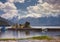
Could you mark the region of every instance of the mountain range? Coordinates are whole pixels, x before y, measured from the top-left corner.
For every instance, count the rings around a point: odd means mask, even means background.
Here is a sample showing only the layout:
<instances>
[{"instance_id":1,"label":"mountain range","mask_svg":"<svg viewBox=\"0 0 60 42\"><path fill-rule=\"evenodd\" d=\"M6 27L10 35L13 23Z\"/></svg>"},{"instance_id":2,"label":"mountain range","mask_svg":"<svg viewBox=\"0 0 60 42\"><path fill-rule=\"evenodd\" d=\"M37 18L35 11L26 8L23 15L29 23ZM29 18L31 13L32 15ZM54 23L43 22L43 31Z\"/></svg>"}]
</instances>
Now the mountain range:
<instances>
[{"instance_id":1,"label":"mountain range","mask_svg":"<svg viewBox=\"0 0 60 42\"><path fill-rule=\"evenodd\" d=\"M11 20L9 21L13 21L15 23L23 24L27 21L31 23L30 24L33 26L60 26L60 16L56 17L51 16L49 17L38 17L40 18L29 17L23 18L19 20L18 21L17 17L15 17Z\"/></svg>"},{"instance_id":2,"label":"mountain range","mask_svg":"<svg viewBox=\"0 0 60 42\"><path fill-rule=\"evenodd\" d=\"M0 18L0 26L9 26L13 24L8 20L1 17Z\"/></svg>"}]
</instances>

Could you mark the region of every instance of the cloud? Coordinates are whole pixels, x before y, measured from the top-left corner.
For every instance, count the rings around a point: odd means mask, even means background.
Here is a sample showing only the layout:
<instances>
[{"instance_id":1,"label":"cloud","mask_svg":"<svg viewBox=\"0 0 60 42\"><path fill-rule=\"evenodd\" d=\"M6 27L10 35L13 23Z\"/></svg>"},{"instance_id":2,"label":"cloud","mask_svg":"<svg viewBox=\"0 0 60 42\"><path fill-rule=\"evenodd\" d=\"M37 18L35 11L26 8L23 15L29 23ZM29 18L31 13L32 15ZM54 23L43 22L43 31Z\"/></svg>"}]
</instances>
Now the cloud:
<instances>
[{"instance_id":1,"label":"cloud","mask_svg":"<svg viewBox=\"0 0 60 42\"><path fill-rule=\"evenodd\" d=\"M1 1L0 3L0 9L3 9L5 7L3 3Z\"/></svg>"},{"instance_id":2,"label":"cloud","mask_svg":"<svg viewBox=\"0 0 60 42\"><path fill-rule=\"evenodd\" d=\"M5 13L1 15L0 16L6 19L10 19L10 20L14 18L12 17L16 17L17 19L17 15L20 20L22 18L23 18L24 15L21 14L25 14L26 12L19 10L17 10L17 8L12 1L10 2L8 2L4 3L0 2L0 10L1 10ZM20 13L17 12L21 11L20 12ZM21 17L20 19L20 14L21 16Z\"/></svg>"},{"instance_id":3,"label":"cloud","mask_svg":"<svg viewBox=\"0 0 60 42\"><path fill-rule=\"evenodd\" d=\"M38 14L28 14L22 17L25 17L23 18L30 17L37 18L41 16L41 14L36 15Z\"/></svg>"},{"instance_id":4,"label":"cloud","mask_svg":"<svg viewBox=\"0 0 60 42\"><path fill-rule=\"evenodd\" d=\"M24 3L25 0L18 0L14 1L17 2Z\"/></svg>"},{"instance_id":5,"label":"cloud","mask_svg":"<svg viewBox=\"0 0 60 42\"><path fill-rule=\"evenodd\" d=\"M40 4L43 3L43 0L38 0L38 1Z\"/></svg>"},{"instance_id":6,"label":"cloud","mask_svg":"<svg viewBox=\"0 0 60 42\"><path fill-rule=\"evenodd\" d=\"M12 3L13 2L17 2L24 3L25 0L7 0L7 1Z\"/></svg>"},{"instance_id":7,"label":"cloud","mask_svg":"<svg viewBox=\"0 0 60 42\"><path fill-rule=\"evenodd\" d=\"M13 3L15 1L13 0L7 0L7 2L9 2Z\"/></svg>"},{"instance_id":8,"label":"cloud","mask_svg":"<svg viewBox=\"0 0 60 42\"><path fill-rule=\"evenodd\" d=\"M35 5L36 6L31 6L27 7L27 11L25 11L17 10L16 5L15 7L14 2L17 2L24 3L25 0L7 0L7 2L3 4L4 3L0 2L0 10L2 10L6 13L1 15L0 16L5 18L8 19L12 19L13 17L17 17L18 15L18 19L29 17L39 18L40 17L46 17L53 16L58 17L56 16L60 15L60 5L59 0L57 0L57 2L54 1L56 0L51 1L53 0L41 0L37 1L40 3Z\"/></svg>"},{"instance_id":9,"label":"cloud","mask_svg":"<svg viewBox=\"0 0 60 42\"><path fill-rule=\"evenodd\" d=\"M34 13L35 14L29 14L25 17L32 17L37 18L41 16L41 14L38 14L38 15Z\"/></svg>"},{"instance_id":10,"label":"cloud","mask_svg":"<svg viewBox=\"0 0 60 42\"><path fill-rule=\"evenodd\" d=\"M56 3L55 5L54 5L47 2L43 2L43 0L39 0L38 2L40 3L34 6L31 6L27 7L27 13L25 15L21 15L20 18L32 17L36 18L43 17L47 17L51 16L56 17L59 15L60 15L60 9L57 8L58 6L55 8Z\"/></svg>"},{"instance_id":11,"label":"cloud","mask_svg":"<svg viewBox=\"0 0 60 42\"><path fill-rule=\"evenodd\" d=\"M44 2L46 2L54 7L52 8L57 10L58 8L60 11L60 0L44 0Z\"/></svg>"},{"instance_id":12,"label":"cloud","mask_svg":"<svg viewBox=\"0 0 60 42\"><path fill-rule=\"evenodd\" d=\"M18 12L17 9L13 3L7 2L4 4L0 2L0 7L1 5L0 10L1 10L5 12L5 13L0 16L7 19L10 19L14 17L15 15L16 17Z\"/></svg>"},{"instance_id":13,"label":"cloud","mask_svg":"<svg viewBox=\"0 0 60 42\"><path fill-rule=\"evenodd\" d=\"M41 16L41 14L38 14L38 15L34 13L30 13L27 11L23 11L19 10L18 17L18 19L30 17L37 18Z\"/></svg>"},{"instance_id":14,"label":"cloud","mask_svg":"<svg viewBox=\"0 0 60 42\"><path fill-rule=\"evenodd\" d=\"M60 4L60 0L44 0L44 2L46 2L50 4Z\"/></svg>"},{"instance_id":15,"label":"cloud","mask_svg":"<svg viewBox=\"0 0 60 42\"><path fill-rule=\"evenodd\" d=\"M57 4L52 5L54 4L50 4L47 2L45 2L41 4L42 3L40 3L34 6L31 6L27 7L28 12L31 14L34 14L32 13L39 15L40 13L40 17L43 17L48 16L46 17L51 16L56 16L60 15L59 12L60 14L60 8L59 10L60 6L55 5ZM38 17L39 17L39 16L38 15Z\"/></svg>"},{"instance_id":16,"label":"cloud","mask_svg":"<svg viewBox=\"0 0 60 42\"><path fill-rule=\"evenodd\" d=\"M13 19L13 17L17 17L18 16L18 18L20 17L21 14L21 12L23 13L21 10L20 13L18 13L19 10L17 10L17 7L15 6L14 2L20 2L20 3L23 3L25 0L7 0L7 2L4 3L0 2L0 10L2 10L4 13L2 15L0 15L2 17L6 19L10 19L10 20ZM20 15L19 15L20 14Z\"/></svg>"}]
</instances>

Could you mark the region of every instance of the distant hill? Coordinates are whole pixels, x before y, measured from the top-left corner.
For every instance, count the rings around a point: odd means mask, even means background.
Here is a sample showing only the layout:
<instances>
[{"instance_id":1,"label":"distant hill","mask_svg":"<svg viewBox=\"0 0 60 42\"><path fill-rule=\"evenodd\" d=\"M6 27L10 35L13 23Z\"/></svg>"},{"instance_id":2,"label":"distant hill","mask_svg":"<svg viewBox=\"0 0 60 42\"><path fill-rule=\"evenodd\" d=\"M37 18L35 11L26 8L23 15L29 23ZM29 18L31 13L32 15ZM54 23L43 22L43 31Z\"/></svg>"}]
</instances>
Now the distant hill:
<instances>
[{"instance_id":1,"label":"distant hill","mask_svg":"<svg viewBox=\"0 0 60 42\"><path fill-rule=\"evenodd\" d=\"M60 17L43 17L37 18L27 17L29 18L24 18L19 20L19 23L23 23L27 21L28 21L32 24L30 25L42 26L60 26Z\"/></svg>"},{"instance_id":2,"label":"distant hill","mask_svg":"<svg viewBox=\"0 0 60 42\"><path fill-rule=\"evenodd\" d=\"M0 18L0 26L4 26L2 25L6 26L10 26L11 24L9 20L8 22L8 20L1 17Z\"/></svg>"},{"instance_id":3,"label":"distant hill","mask_svg":"<svg viewBox=\"0 0 60 42\"><path fill-rule=\"evenodd\" d=\"M51 16L49 17L43 17L35 18L31 17L23 18L19 20L18 21L17 17L14 17L11 21L15 22L13 23L18 23L22 24L26 22L26 21L30 22L31 25L36 26L60 26L60 16L56 17Z\"/></svg>"}]
</instances>

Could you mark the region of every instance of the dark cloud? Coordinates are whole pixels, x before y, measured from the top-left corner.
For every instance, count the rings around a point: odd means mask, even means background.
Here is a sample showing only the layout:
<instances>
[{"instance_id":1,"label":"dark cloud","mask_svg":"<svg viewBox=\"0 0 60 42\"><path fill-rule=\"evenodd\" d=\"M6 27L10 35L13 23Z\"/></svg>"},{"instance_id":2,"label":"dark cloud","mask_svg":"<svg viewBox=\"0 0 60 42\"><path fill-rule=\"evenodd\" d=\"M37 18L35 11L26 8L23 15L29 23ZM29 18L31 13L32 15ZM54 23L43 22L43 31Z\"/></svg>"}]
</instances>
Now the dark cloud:
<instances>
[{"instance_id":1,"label":"dark cloud","mask_svg":"<svg viewBox=\"0 0 60 42\"><path fill-rule=\"evenodd\" d=\"M51 4L60 4L60 0L43 0L43 1L48 3Z\"/></svg>"},{"instance_id":2,"label":"dark cloud","mask_svg":"<svg viewBox=\"0 0 60 42\"><path fill-rule=\"evenodd\" d=\"M0 0L0 2L4 3L8 0Z\"/></svg>"},{"instance_id":3,"label":"dark cloud","mask_svg":"<svg viewBox=\"0 0 60 42\"><path fill-rule=\"evenodd\" d=\"M43 1L48 3L48 4L52 5L53 8L51 9L60 10L60 0L43 0Z\"/></svg>"}]
</instances>

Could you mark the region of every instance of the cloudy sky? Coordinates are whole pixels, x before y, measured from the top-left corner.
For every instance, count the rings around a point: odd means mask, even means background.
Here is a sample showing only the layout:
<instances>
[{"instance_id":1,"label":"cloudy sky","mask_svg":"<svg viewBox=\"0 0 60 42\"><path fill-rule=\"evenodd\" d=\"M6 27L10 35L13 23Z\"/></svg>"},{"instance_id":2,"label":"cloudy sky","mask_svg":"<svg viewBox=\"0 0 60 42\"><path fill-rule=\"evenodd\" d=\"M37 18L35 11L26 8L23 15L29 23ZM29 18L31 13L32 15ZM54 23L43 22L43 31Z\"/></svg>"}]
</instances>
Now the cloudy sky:
<instances>
[{"instance_id":1,"label":"cloudy sky","mask_svg":"<svg viewBox=\"0 0 60 42\"><path fill-rule=\"evenodd\" d=\"M29 17L39 18L40 17L50 17L48 16L58 17L60 14L60 0L0 0L0 16L6 19L12 19L13 17L17 17L18 15L18 19Z\"/></svg>"}]
</instances>

